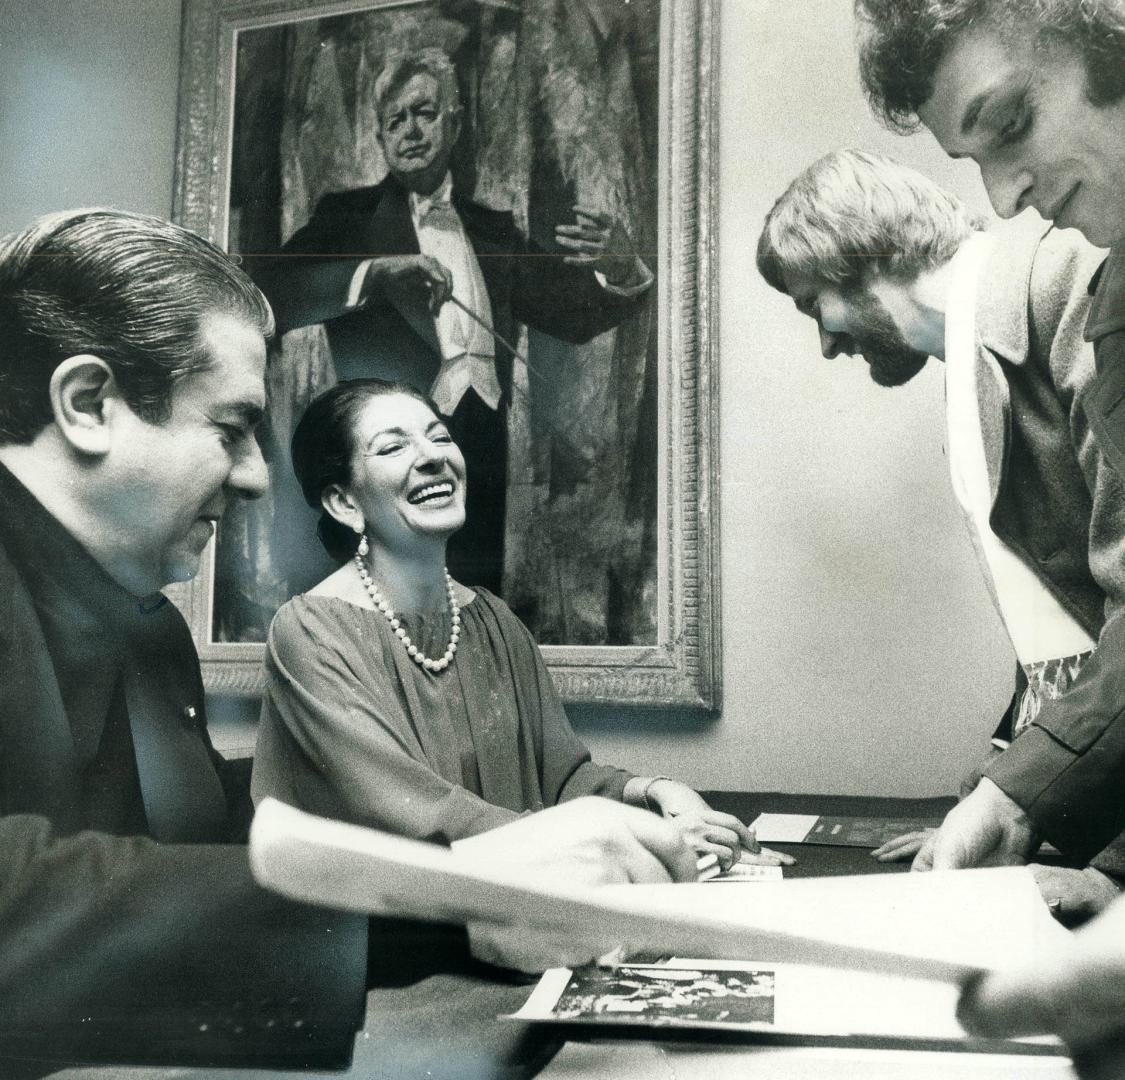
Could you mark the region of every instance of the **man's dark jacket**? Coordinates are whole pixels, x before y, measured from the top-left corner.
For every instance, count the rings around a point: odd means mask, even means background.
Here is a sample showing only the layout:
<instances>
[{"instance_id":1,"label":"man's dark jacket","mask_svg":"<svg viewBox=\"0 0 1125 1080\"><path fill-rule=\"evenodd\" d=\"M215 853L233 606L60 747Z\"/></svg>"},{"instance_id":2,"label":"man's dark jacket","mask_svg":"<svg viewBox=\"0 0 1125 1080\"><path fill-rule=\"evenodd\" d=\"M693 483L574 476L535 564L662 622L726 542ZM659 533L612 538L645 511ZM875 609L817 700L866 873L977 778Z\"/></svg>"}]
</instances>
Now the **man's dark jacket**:
<instances>
[{"instance_id":1,"label":"man's dark jacket","mask_svg":"<svg viewBox=\"0 0 1125 1080\"><path fill-rule=\"evenodd\" d=\"M370 257L420 254L406 190L390 175L377 185L323 196L308 224L294 234L276 257L266 260L255 275L274 308L279 332L324 322L339 379L375 376L406 381L427 392L439 370L441 357L433 319L422 290L370 296L359 309L349 310L345 303L352 277L361 263ZM607 292L589 269L565 264L562 250L548 251L522 238L510 213L487 208L460 196L455 189L452 201L478 259L492 309L492 326L508 341L514 343L518 324L523 323L568 343L583 343L618 324L636 308L636 301ZM500 386L507 397L511 387L512 355L497 343L496 358Z\"/></svg>"},{"instance_id":2,"label":"man's dark jacket","mask_svg":"<svg viewBox=\"0 0 1125 1080\"><path fill-rule=\"evenodd\" d=\"M142 836L89 830L88 784L55 665L25 574L59 570L116 609L115 586L83 550L6 470L0 469L1 537L23 527L41 556L17 561L10 544L0 543L0 1072L48 1070L72 1061L97 1061L309 1067L342 1066L350 1057L355 1032L362 1022L367 924L356 917L296 905L257 888L250 875L245 846L229 843L228 800L205 727L199 663L187 626L171 603L139 602L113 627L83 626L81 638L97 648L99 631L129 643L114 698L126 732L107 765L110 784L139 785L138 813L147 826ZM89 619L86 596L59 612L60 618ZM89 671L89 691L94 696L99 673ZM142 628L129 633L130 618Z\"/></svg>"}]
</instances>

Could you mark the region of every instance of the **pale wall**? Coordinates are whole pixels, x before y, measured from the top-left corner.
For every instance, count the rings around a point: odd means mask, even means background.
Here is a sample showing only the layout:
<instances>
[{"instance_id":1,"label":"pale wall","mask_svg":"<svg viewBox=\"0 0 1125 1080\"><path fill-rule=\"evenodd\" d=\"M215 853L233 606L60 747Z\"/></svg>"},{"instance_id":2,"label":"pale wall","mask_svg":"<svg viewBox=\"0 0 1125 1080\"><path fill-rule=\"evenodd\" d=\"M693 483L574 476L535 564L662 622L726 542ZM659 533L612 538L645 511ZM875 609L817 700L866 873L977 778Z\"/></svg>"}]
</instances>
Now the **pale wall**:
<instances>
[{"instance_id":1,"label":"pale wall","mask_svg":"<svg viewBox=\"0 0 1125 1080\"><path fill-rule=\"evenodd\" d=\"M167 216L171 211L179 50L180 0L0 0L0 233L24 226L36 214L77 206L106 205Z\"/></svg>"},{"instance_id":2,"label":"pale wall","mask_svg":"<svg viewBox=\"0 0 1125 1080\"><path fill-rule=\"evenodd\" d=\"M951 791L1006 702L1010 656L982 588L948 487L942 450L940 371L935 363L907 388L886 392L869 383L862 360L823 361L817 352L814 328L756 277L752 246L766 211L791 177L812 158L837 146L854 145L897 154L984 207L971 166L952 167L926 136L902 140L879 129L867 115L853 70L849 0L721 0L720 314L724 712L715 721L676 717L580 716L578 724L598 757L644 771L675 774L699 786L915 794ZM178 0L40 0L0 4L0 232L23 225L35 212L101 202L166 215L171 205L179 10Z\"/></svg>"},{"instance_id":3,"label":"pale wall","mask_svg":"<svg viewBox=\"0 0 1125 1080\"><path fill-rule=\"evenodd\" d=\"M843 145L878 150L914 165L986 212L987 205L973 165L948 161L928 135L901 139L876 125L862 99L853 55L850 0L725 0L721 3L719 204L720 208L721 508L725 708L720 723L681 736L663 729L658 741L640 732L586 734L596 753L639 770L671 773L703 786L855 793L924 794L954 791L960 773L980 752L1008 698L1013 660L983 587L948 484L943 448L941 367L935 361L907 387L889 391L871 384L862 359L821 359L814 325L757 277L753 250L764 216L792 177L817 156Z\"/></svg>"}]
</instances>

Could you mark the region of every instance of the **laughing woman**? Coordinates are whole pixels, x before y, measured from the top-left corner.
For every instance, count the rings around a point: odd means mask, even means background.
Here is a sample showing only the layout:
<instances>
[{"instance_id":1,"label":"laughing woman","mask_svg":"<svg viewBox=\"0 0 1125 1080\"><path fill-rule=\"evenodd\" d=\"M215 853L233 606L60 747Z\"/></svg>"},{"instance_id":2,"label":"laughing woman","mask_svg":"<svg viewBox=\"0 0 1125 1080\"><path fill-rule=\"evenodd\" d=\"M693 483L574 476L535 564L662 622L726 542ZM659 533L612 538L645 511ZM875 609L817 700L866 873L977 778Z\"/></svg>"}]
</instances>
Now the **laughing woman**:
<instances>
[{"instance_id":1,"label":"laughing woman","mask_svg":"<svg viewBox=\"0 0 1125 1080\"><path fill-rule=\"evenodd\" d=\"M698 852L715 854L724 868L740 856L774 864L789 859L760 849L740 820L713 810L689 786L661 777L641 777L594 763L566 718L533 638L503 602L485 590L466 588L445 572L446 541L464 523L466 478L463 458L429 399L408 386L367 379L340 384L311 403L293 435L293 464L307 502L323 511L318 532L327 550L343 564L335 573L279 610L270 629L266 660L267 681L253 774L254 798L272 796L311 812L426 840L449 842L502 825L523 814L583 795L598 795L647 807L675 819Z\"/></svg>"}]
</instances>

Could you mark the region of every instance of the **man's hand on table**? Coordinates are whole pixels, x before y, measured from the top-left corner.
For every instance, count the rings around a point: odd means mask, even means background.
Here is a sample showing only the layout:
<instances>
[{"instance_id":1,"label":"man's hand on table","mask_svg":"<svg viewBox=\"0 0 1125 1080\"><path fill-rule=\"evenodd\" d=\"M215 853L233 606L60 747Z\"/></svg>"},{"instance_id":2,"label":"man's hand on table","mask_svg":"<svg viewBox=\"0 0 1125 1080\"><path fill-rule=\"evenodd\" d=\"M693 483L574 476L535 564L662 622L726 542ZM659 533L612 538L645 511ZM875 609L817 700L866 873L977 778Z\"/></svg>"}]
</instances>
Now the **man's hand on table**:
<instances>
[{"instance_id":1,"label":"man's hand on table","mask_svg":"<svg viewBox=\"0 0 1125 1080\"><path fill-rule=\"evenodd\" d=\"M1033 874L1043 899L1058 920L1068 926L1081 925L1108 908L1120 896L1121 889L1110 877L1093 867L1077 869L1032 863L1029 868Z\"/></svg>"},{"instance_id":2,"label":"man's hand on table","mask_svg":"<svg viewBox=\"0 0 1125 1080\"><path fill-rule=\"evenodd\" d=\"M937 830L933 828L925 828L907 833L886 842L871 852L872 857L881 862L897 862L912 859L930 843Z\"/></svg>"},{"instance_id":3,"label":"man's hand on table","mask_svg":"<svg viewBox=\"0 0 1125 1080\"><path fill-rule=\"evenodd\" d=\"M925 828L904 834L889 841L872 851L872 855L876 860L884 863L905 861L909 859L915 860L912 868L918 870L930 869L936 830L932 828ZM980 760L961 781L959 788L959 798L964 800L979 786L985 770L1003 750L993 744L985 757Z\"/></svg>"},{"instance_id":4,"label":"man's hand on table","mask_svg":"<svg viewBox=\"0 0 1125 1080\"><path fill-rule=\"evenodd\" d=\"M1022 809L988 778L983 778L974 791L950 811L940 828L923 844L914 860L912 869L922 871L1023 864L1038 845L1038 836Z\"/></svg>"},{"instance_id":5,"label":"man's hand on table","mask_svg":"<svg viewBox=\"0 0 1125 1080\"><path fill-rule=\"evenodd\" d=\"M1011 971L993 974L970 986L963 994L957 1018L970 1033L986 1037L1008 1037L1036 1033L1053 1033L1064 1039L1073 1052L1078 1074L1089 1079L1108 1080L1125 1076L1125 900L1118 900L1103 914L1048 955L1041 955Z\"/></svg>"},{"instance_id":6,"label":"man's hand on table","mask_svg":"<svg viewBox=\"0 0 1125 1080\"><path fill-rule=\"evenodd\" d=\"M585 797L527 816L506 826L453 843L453 849L475 861L574 887L635 882L658 883L695 881L697 876L695 851L686 843L681 830L653 814L598 797ZM537 927L481 924L468 927L472 954L482 961L530 972L554 966L572 966L588 962L622 944L592 928L585 939L553 940Z\"/></svg>"}]
</instances>

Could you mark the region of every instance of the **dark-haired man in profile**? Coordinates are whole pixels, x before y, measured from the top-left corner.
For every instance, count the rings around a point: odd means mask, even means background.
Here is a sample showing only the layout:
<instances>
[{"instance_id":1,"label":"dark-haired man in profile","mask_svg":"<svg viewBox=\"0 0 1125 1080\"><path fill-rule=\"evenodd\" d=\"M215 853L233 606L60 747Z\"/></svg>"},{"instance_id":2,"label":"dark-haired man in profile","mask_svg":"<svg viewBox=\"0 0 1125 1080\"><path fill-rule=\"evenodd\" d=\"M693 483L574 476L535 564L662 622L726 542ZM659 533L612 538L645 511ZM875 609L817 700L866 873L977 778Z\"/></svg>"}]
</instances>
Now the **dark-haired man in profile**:
<instances>
[{"instance_id":1,"label":"dark-haired man in profile","mask_svg":"<svg viewBox=\"0 0 1125 1080\"><path fill-rule=\"evenodd\" d=\"M198 660L185 622L158 592L166 583L191 577L228 501L261 495L267 482L253 429L264 408L265 337L273 322L262 296L223 254L185 230L153 220L102 210L50 216L4 242L0 254L0 705L0 1052L33 1057L230 1061L303 1060L325 1064L346 1061L362 1007L365 930L360 920L288 905L256 888L234 834L241 796L207 738ZM233 1039L234 1003L263 997L260 1022L274 1021L275 1050L261 1036Z\"/></svg>"},{"instance_id":2,"label":"dark-haired man in profile","mask_svg":"<svg viewBox=\"0 0 1125 1080\"><path fill-rule=\"evenodd\" d=\"M184 229L147 217L95 209L48 216L0 245L0 1059L38 1063L22 1071L50 1071L74 1059L337 1068L348 1061L363 1014L365 981L378 983L404 941L402 926L297 905L259 889L252 879L238 821L244 794L208 741L199 661L185 621L158 591L169 581L191 578L227 504L265 491L265 470L253 430L265 407L265 343L273 318L261 293L221 251ZM695 856L659 819L600 799L596 812L577 802L464 842L470 854L573 874L579 880L662 880L692 876ZM419 924L408 939L441 967L464 965L470 954L461 932ZM528 944L502 934L474 938L474 951L498 963L529 967Z\"/></svg>"}]
</instances>

